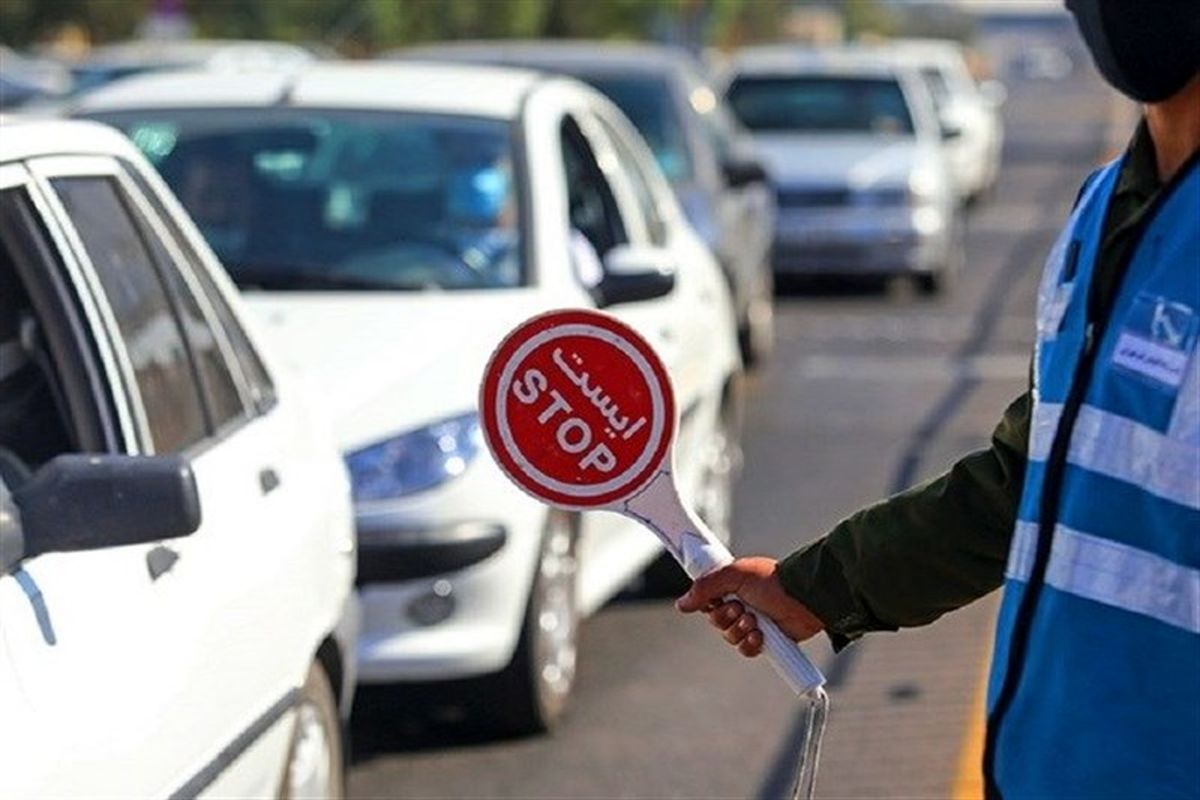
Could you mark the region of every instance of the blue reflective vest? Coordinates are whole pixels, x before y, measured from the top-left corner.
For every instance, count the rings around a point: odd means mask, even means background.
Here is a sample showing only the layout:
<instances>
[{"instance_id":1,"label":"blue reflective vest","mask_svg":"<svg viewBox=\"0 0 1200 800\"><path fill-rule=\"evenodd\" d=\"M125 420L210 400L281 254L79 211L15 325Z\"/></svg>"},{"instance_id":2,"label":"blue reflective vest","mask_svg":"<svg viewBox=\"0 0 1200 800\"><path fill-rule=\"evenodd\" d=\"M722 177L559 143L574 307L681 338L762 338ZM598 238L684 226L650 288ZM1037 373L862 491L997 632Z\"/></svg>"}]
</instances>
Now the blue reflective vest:
<instances>
[{"instance_id":1,"label":"blue reflective vest","mask_svg":"<svg viewBox=\"0 0 1200 800\"><path fill-rule=\"evenodd\" d=\"M1131 798L1200 798L1200 352L1200 160L1194 157L1157 199L1135 245L1110 314L1089 310L1089 291L1108 205L1120 170L1119 160L1097 172L1052 251L1039 289L1032 418L1026 479L1008 565L989 688L989 725L984 766L990 794L1010 799L1034 797Z\"/></svg>"}]
</instances>

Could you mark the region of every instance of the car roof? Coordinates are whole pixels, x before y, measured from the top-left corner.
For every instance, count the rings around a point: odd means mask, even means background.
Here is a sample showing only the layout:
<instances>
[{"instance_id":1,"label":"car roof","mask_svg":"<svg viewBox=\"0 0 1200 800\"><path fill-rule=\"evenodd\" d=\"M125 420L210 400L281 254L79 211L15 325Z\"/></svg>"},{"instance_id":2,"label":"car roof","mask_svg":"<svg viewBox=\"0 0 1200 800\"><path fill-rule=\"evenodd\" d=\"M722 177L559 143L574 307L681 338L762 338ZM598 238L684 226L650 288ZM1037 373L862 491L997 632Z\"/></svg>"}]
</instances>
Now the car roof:
<instances>
[{"instance_id":1,"label":"car roof","mask_svg":"<svg viewBox=\"0 0 1200 800\"><path fill-rule=\"evenodd\" d=\"M815 47L791 45L768 45L745 48L737 52L731 61L728 70L731 76L761 74L809 74L883 76L896 75L898 64L896 59L879 50L856 47Z\"/></svg>"},{"instance_id":2,"label":"car roof","mask_svg":"<svg viewBox=\"0 0 1200 800\"><path fill-rule=\"evenodd\" d=\"M284 42L260 40L169 40L148 39L123 41L96 47L83 59L71 65L75 68L109 66L113 67L152 64L202 64L217 56L242 57L257 55L279 59L311 59L315 57L309 49L299 45Z\"/></svg>"},{"instance_id":3,"label":"car roof","mask_svg":"<svg viewBox=\"0 0 1200 800\"><path fill-rule=\"evenodd\" d=\"M101 155L140 160L141 156L125 136L109 126L93 122L25 117L18 115L0 115L0 163L4 163L43 156L64 155Z\"/></svg>"},{"instance_id":4,"label":"car roof","mask_svg":"<svg viewBox=\"0 0 1200 800\"><path fill-rule=\"evenodd\" d=\"M404 59L410 58L479 63L501 63L526 66L547 71L588 71L618 73L658 73L689 69L701 71L703 66L687 52L677 47L643 43L594 40L546 41L530 40L478 40L441 43L389 51L385 57Z\"/></svg>"},{"instance_id":5,"label":"car roof","mask_svg":"<svg viewBox=\"0 0 1200 800\"><path fill-rule=\"evenodd\" d=\"M246 72L232 73L201 71L172 72L127 78L84 95L72 109L74 113L95 113L133 109L170 108L259 107L263 106L395 110L513 119L518 116L524 97L542 78L537 72L497 67L406 62L334 62L316 62L286 71Z\"/></svg>"},{"instance_id":6,"label":"car roof","mask_svg":"<svg viewBox=\"0 0 1200 800\"><path fill-rule=\"evenodd\" d=\"M863 52L878 52L907 63L951 68L965 64L965 49L956 42L945 40L905 40L901 39L874 45L863 45Z\"/></svg>"}]
</instances>

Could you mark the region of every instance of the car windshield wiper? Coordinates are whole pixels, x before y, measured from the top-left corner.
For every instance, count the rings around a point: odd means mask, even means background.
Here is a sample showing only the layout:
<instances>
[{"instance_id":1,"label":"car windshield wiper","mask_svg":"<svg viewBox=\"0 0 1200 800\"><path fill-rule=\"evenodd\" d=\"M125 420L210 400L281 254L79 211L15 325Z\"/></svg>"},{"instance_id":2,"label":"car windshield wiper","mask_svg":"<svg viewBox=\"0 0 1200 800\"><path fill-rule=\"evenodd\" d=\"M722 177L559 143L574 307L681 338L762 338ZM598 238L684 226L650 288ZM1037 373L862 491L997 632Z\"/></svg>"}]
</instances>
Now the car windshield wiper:
<instances>
[{"instance_id":1,"label":"car windshield wiper","mask_svg":"<svg viewBox=\"0 0 1200 800\"><path fill-rule=\"evenodd\" d=\"M287 266L238 264L230 266L230 273L239 287L245 290L288 291L310 291L315 290L338 291L423 291L440 289L437 285L407 283L360 276L333 273L323 270L305 270Z\"/></svg>"}]
</instances>

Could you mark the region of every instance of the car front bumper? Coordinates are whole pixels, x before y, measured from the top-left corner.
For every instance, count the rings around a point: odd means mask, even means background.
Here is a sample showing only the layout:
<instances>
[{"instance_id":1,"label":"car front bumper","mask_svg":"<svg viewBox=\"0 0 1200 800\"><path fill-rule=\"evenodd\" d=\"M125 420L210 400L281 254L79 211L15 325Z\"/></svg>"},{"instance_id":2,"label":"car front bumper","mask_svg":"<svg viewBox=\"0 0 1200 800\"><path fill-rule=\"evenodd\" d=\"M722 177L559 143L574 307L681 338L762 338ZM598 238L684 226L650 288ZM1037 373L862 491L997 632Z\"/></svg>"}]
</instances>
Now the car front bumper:
<instances>
[{"instance_id":1,"label":"car front bumper","mask_svg":"<svg viewBox=\"0 0 1200 800\"><path fill-rule=\"evenodd\" d=\"M545 508L511 486L493 464L480 462L461 477L444 486L413 497L357 509L359 550L358 587L363 614L357 650L361 685L468 678L498 671L510 661L519 635L546 515Z\"/></svg>"}]
</instances>

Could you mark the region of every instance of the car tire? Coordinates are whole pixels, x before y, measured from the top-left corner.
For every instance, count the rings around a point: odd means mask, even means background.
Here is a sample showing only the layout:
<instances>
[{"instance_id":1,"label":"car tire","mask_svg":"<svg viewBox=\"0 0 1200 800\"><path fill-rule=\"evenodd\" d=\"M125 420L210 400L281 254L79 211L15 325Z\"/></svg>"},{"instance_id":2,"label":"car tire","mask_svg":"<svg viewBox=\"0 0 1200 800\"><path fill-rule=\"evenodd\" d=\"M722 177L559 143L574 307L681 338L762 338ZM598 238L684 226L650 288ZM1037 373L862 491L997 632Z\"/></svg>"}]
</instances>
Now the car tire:
<instances>
[{"instance_id":1,"label":"car tire","mask_svg":"<svg viewBox=\"0 0 1200 800\"><path fill-rule=\"evenodd\" d=\"M487 683L488 707L480 709L487 724L499 733L510 735L528 735L552 731L563 718L575 681L579 620L577 601L577 565L578 517L554 510L548 516L516 651L510 663Z\"/></svg>"},{"instance_id":2,"label":"car tire","mask_svg":"<svg viewBox=\"0 0 1200 800\"><path fill-rule=\"evenodd\" d=\"M769 357L774 348L775 340L774 303L774 277L769 265L763 267L765 277L759 295L750 300L739 324L738 341L744 365L748 367L759 366Z\"/></svg>"},{"instance_id":3,"label":"car tire","mask_svg":"<svg viewBox=\"0 0 1200 800\"><path fill-rule=\"evenodd\" d=\"M326 672L316 661L310 668L295 708L296 718L286 760L279 796L281 800L305 800L323 798L338 800L345 797L344 732L332 686Z\"/></svg>"}]
</instances>

